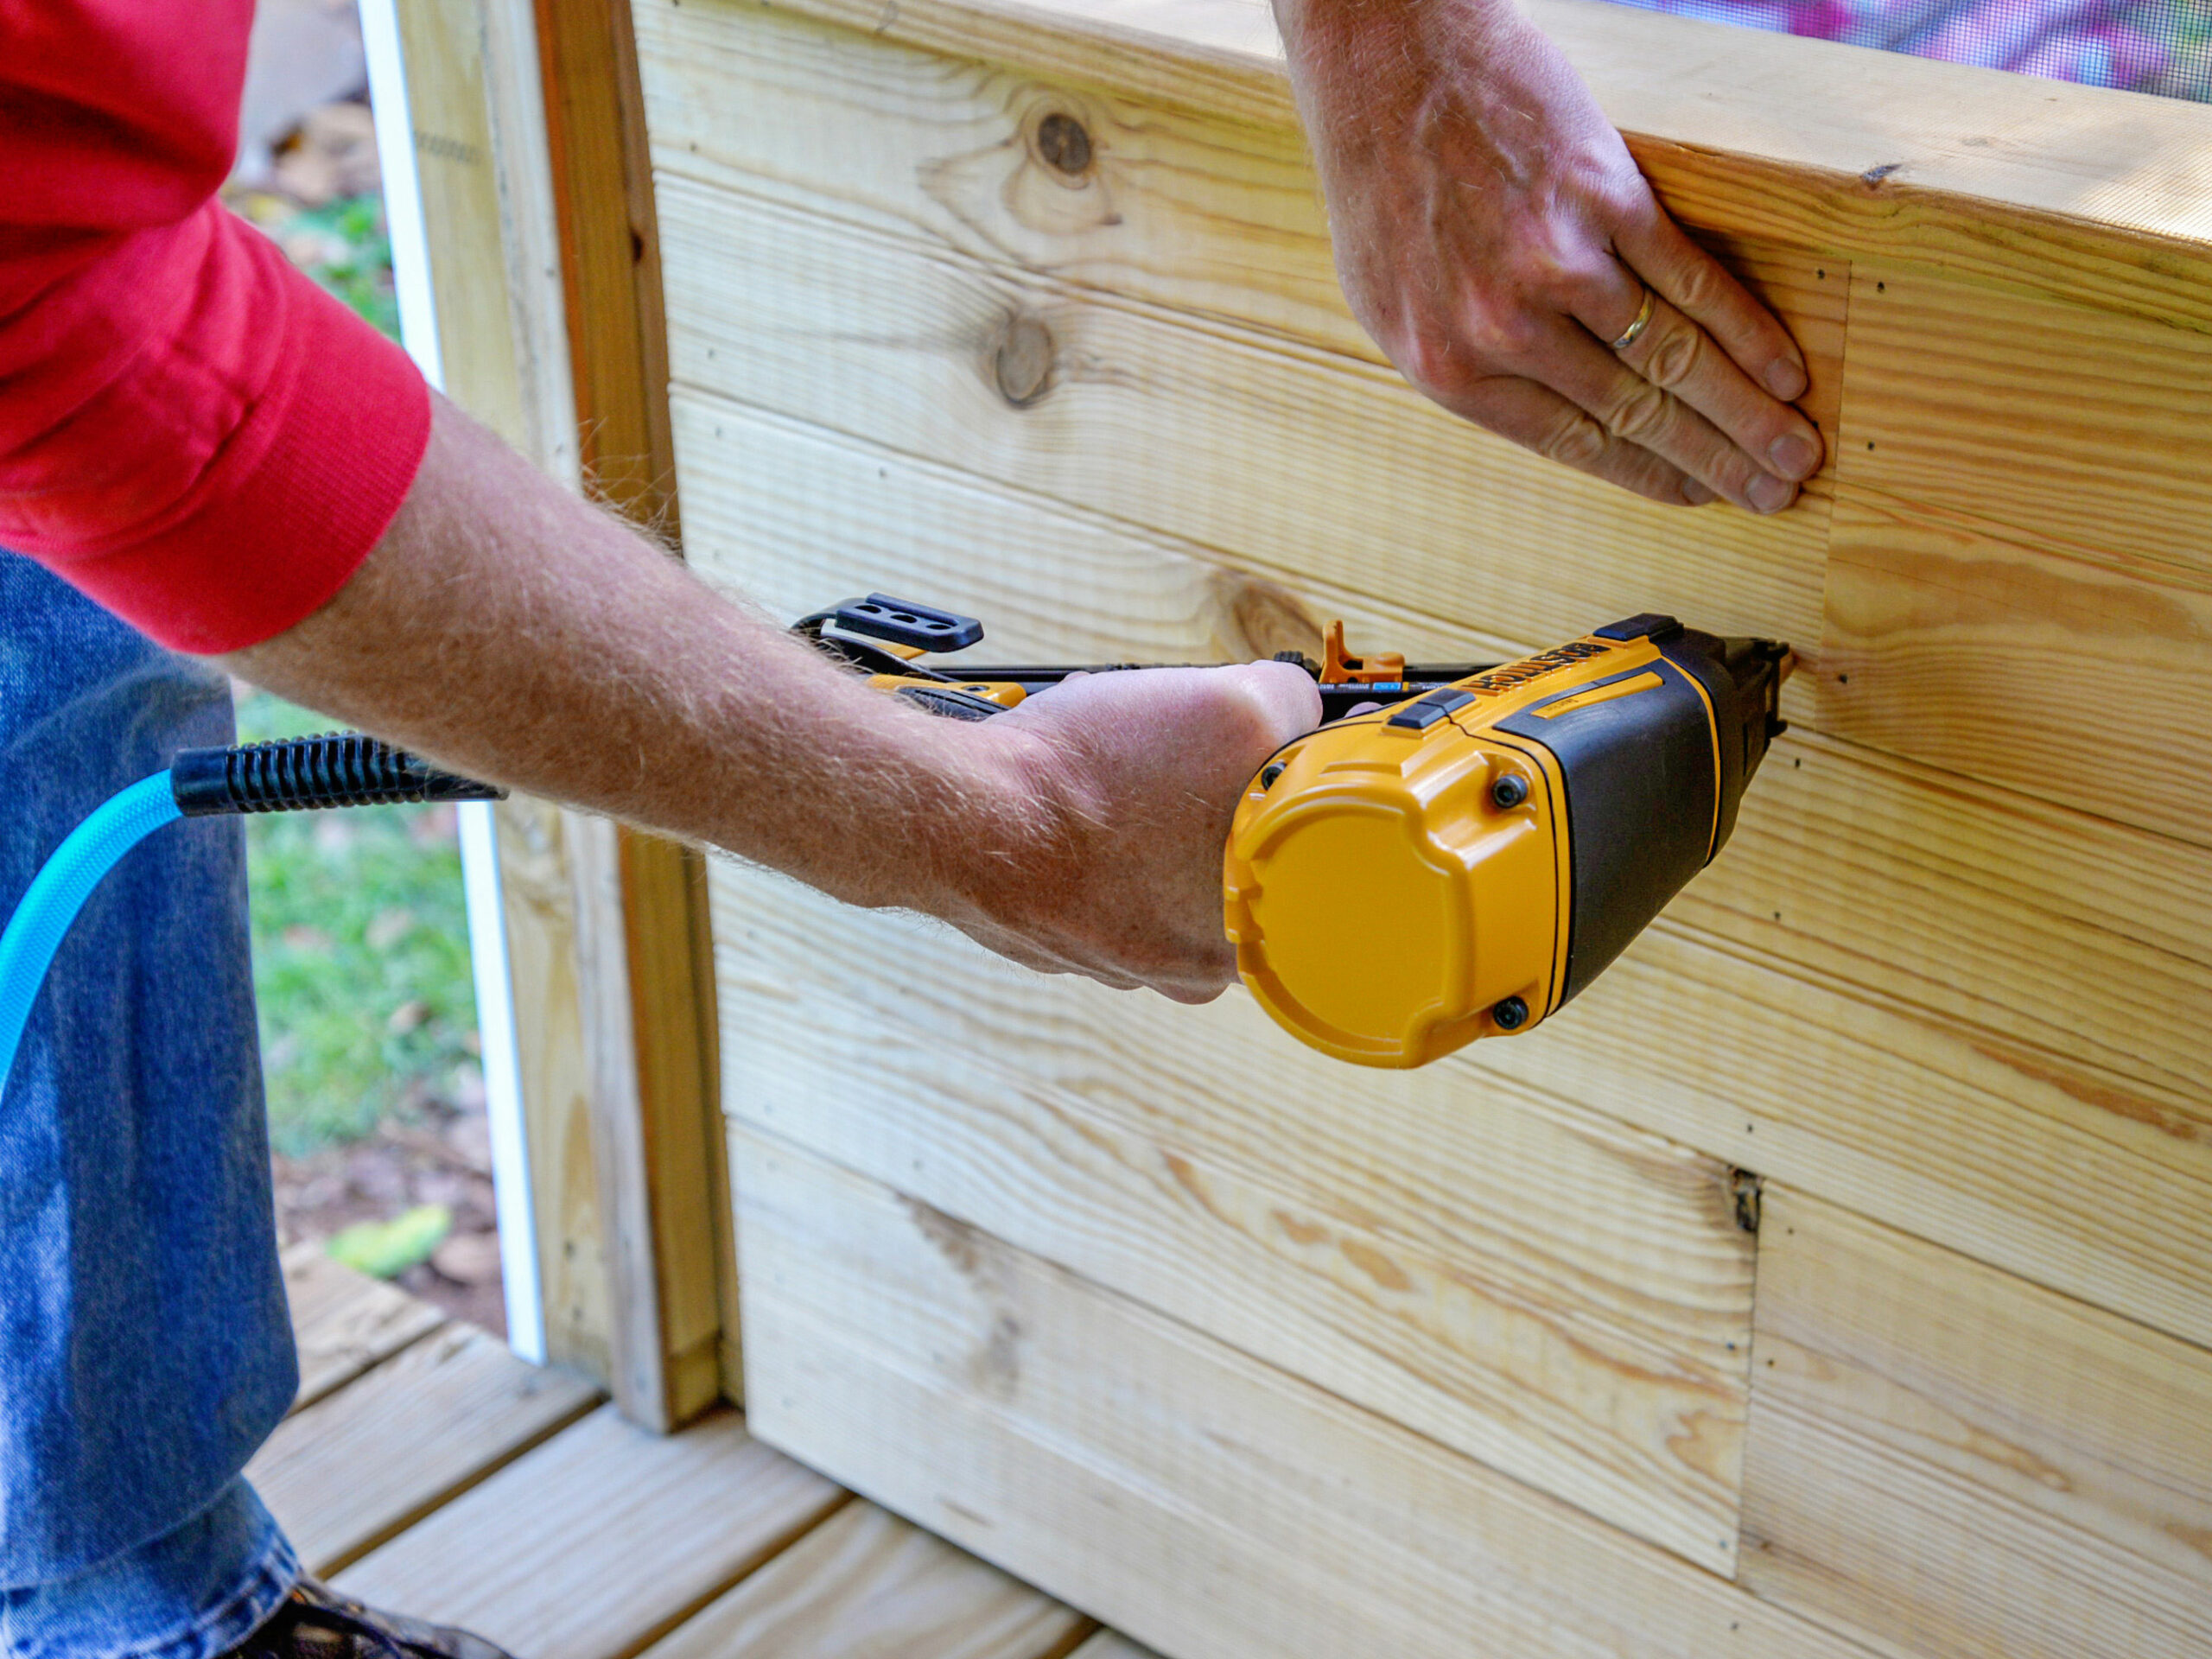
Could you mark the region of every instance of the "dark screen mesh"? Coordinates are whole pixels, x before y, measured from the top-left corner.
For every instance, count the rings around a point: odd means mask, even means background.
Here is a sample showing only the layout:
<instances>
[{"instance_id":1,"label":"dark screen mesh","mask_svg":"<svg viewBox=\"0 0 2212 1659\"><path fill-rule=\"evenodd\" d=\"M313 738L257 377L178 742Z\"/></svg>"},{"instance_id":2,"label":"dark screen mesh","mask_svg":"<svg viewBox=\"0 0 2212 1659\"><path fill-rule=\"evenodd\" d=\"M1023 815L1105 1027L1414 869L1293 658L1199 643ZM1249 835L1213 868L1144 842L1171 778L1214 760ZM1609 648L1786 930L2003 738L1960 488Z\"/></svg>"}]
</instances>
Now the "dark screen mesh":
<instances>
[{"instance_id":1,"label":"dark screen mesh","mask_svg":"<svg viewBox=\"0 0 2212 1659\"><path fill-rule=\"evenodd\" d=\"M1616 0L1649 10L1862 45L2069 81L2203 100L2212 96L2212 0Z\"/></svg>"}]
</instances>

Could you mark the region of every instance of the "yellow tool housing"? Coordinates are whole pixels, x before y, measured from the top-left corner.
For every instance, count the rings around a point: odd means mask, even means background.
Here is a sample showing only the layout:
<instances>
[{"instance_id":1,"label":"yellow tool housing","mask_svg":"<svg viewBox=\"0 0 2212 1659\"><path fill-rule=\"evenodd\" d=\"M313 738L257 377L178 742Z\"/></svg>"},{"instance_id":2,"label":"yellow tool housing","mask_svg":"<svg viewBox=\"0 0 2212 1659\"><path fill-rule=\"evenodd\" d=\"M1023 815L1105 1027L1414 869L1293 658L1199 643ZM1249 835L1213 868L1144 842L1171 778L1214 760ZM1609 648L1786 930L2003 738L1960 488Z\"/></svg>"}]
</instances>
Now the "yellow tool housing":
<instances>
[{"instance_id":1,"label":"yellow tool housing","mask_svg":"<svg viewBox=\"0 0 2212 1659\"><path fill-rule=\"evenodd\" d=\"M1380 1066L1418 1066L1484 1036L1531 1029L1570 999L1616 956L1726 839L1742 790L1780 726L1776 706L1788 648L1769 641L1716 639L1660 616L1640 616L1541 654L1320 728L1285 747L1249 785L1235 816L1224 859L1225 921L1244 982L1274 1019L1311 1046L1345 1059Z\"/></svg>"}]
</instances>

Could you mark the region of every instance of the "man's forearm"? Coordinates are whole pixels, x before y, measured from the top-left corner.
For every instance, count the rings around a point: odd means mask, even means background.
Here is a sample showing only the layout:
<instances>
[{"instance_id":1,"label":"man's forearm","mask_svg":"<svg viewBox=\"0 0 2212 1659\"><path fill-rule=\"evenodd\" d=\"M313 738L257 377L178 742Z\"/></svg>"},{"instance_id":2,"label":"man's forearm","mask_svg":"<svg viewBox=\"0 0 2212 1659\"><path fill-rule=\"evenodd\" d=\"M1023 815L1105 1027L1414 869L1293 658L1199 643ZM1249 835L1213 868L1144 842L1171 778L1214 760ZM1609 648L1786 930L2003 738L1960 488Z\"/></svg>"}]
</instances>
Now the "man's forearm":
<instances>
[{"instance_id":1,"label":"man's forearm","mask_svg":"<svg viewBox=\"0 0 2212 1659\"><path fill-rule=\"evenodd\" d=\"M378 549L335 601L283 634L226 659L237 674L486 778L744 854L856 902L952 908L979 849L1012 859L1032 855L1036 813L997 746L874 693L772 623L718 593L616 518L563 491L441 400L428 454L413 491Z\"/></svg>"},{"instance_id":2,"label":"man's forearm","mask_svg":"<svg viewBox=\"0 0 2212 1659\"><path fill-rule=\"evenodd\" d=\"M938 720L882 695L696 577L628 527L553 484L441 399L423 468L388 532L336 599L283 634L226 659L239 675L475 775L721 848L860 904L922 909L1026 963L1202 1001L1234 978L1219 910L1222 846L1236 798L1269 753L1319 718L1318 696L1303 671L1280 664L1084 677L982 723Z\"/></svg>"}]
</instances>

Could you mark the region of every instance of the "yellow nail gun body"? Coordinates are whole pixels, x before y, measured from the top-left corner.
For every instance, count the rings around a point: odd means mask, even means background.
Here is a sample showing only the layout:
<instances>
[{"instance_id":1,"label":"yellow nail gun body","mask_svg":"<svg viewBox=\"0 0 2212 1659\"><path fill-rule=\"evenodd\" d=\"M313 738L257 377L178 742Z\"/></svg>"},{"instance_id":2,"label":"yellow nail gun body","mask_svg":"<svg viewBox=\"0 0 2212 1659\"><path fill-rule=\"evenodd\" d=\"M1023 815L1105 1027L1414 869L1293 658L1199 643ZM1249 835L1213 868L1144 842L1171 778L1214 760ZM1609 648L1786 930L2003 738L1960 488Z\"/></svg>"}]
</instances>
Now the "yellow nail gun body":
<instances>
[{"instance_id":1,"label":"yellow nail gun body","mask_svg":"<svg viewBox=\"0 0 2212 1659\"><path fill-rule=\"evenodd\" d=\"M1587 986L1728 840L1742 792L1781 727L1777 696L1792 659L1779 642L1706 635L1664 616L1643 614L1513 664L1407 667L1400 658L1347 658L1337 625L1321 664L1299 658L1321 688L1325 723L1274 755L1249 786L1236 811L1224 855L1225 918L1243 982L1278 1022L1313 1046L1355 1063L1400 1068L1422 1065L1481 1037L1530 1030ZM974 620L874 595L803 620L798 629L898 693L944 715L985 719L1074 668L983 669L958 680L917 666L906 652L959 648L982 637Z\"/></svg>"}]
</instances>

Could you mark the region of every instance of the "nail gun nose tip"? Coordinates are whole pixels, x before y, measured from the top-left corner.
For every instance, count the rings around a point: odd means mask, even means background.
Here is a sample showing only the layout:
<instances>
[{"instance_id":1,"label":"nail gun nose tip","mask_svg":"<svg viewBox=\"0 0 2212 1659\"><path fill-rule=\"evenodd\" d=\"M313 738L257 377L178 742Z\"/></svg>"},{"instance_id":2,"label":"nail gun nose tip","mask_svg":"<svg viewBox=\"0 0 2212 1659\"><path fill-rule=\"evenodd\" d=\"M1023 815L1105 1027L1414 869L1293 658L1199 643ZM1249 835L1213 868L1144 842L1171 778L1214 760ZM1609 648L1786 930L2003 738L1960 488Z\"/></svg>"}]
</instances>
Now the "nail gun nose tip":
<instances>
[{"instance_id":1,"label":"nail gun nose tip","mask_svg":"<svg viewBox=\"0 0 2212 1659\"><path fill-rule=\"evenodd\" d=\"M1785 650L1778 664L1777 672L1779 683L1786 683L1798 667L1798 656L1793 650Z\"/></svg>"}]
</instances>

